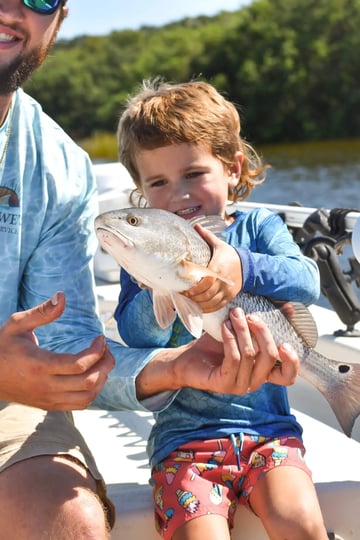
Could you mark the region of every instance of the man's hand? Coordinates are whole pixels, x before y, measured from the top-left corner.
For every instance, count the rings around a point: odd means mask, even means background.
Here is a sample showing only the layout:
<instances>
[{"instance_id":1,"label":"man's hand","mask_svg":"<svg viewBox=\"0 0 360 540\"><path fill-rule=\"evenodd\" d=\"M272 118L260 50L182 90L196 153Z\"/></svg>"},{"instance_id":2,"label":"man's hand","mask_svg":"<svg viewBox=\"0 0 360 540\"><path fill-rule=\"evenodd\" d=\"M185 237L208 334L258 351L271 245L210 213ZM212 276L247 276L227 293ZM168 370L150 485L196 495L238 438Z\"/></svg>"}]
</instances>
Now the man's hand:
<instances>
[{"instance_id":1,"label":"man's hand","mask_svg":"<svg viewBox=\"0 0 360 540\"><path fill-rule=\"evenodd\" d=\"M108 374L114 366L114 360L107 347L105 337L101 336L96 337L90 346L77 354L61 354L42 349L38 346L34 331L37 327L50 323L61 315L65 306L65 296L61 293L57 293L53 298L40 305L26 311L13 314L0 329L0 399L24 404L48 410L70 410L86 408L95 398L107 380Z\"/></svg>"},{"instance_id":2,"label":"man's hand","mask_svg":"<svg viewBox=\"0 0 360 540\"><path fill-rule=\"evenodd\" d=\"M138 398L142 399L165 390L176 390L186 387L212 392L229 393L240 395L256 390L266 381L285 386L290 386L295 382L299 369L299 359L295 351L288 344L277 348L270 331L263 321L257 318L245 317L241 309L237 308L230 311L229 320L223 323L222 328L223 343L215 340L206 334L184 346L159 352L138 376L136 382Z\"/></svg>"},{"instance_id":3,"label":"man's hand","mask_svg":"<svg viewBox=\"0 0 360 540\"><path fill-rule=\"evenodd\" d=\"M195 225L196 229L206 241L212 249L212 257L209 263L208 268L220 276L217 278L210 276L203 277L200 282L184 293L189 298L198 303L204 313L209 313L217 310L223 307L235 297L242 290L242 273L241 262L238 254L234 248L215 236L214 234L198 225ZM226 281L219 278L223 277Z\"/></svg>"}]
</instances>

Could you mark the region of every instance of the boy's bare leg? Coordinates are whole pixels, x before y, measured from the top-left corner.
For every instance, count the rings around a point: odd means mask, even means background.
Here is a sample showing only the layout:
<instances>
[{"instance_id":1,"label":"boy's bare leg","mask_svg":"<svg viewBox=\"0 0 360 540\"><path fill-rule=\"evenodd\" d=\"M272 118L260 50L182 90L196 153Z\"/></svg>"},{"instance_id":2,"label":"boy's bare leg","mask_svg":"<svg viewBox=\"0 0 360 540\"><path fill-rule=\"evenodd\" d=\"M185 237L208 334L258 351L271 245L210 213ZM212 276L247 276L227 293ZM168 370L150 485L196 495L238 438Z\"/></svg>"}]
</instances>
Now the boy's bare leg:
<instances>
[{"instance_id":1,"label":"boy's bare leg","mask_svg":"<svg viewBox=\"0 0 360 540\"><path fill-rule=\"evenodd\" d=\"M230 540L230 534L226 518L220 515L211 514L213 515L206 515L195 518L178 528L173 536L172 540Z\"/></svg>"},{"instance_id":2,"label":"boy's bare leg","mask_svg":"<svg viewBox=\"0 0 360 540\"><path fill-rule=\"evenodd\" d=\"M280 466L266 473L257 483L250 495L250 504L254 511L260 518L271 540L282 540L290 538L294 540L328 540L328 538L316 492L313 482L306 472L295 467Z\"/></svg>"}]
</instances>

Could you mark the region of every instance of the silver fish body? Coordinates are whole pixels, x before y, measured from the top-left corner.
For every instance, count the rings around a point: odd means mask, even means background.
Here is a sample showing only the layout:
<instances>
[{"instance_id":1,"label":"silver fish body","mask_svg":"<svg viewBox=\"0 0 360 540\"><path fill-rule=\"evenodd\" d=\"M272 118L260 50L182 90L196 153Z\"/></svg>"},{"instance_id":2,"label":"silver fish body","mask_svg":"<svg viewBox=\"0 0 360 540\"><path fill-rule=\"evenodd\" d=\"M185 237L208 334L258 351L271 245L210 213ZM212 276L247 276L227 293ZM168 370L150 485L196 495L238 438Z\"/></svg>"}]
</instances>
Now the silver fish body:
<instances>
[{"instance_id":1,"label":"silver fish body","mask_svg":"<svg viewBox=\"0 0 360 540\"><path fill-rule=\"evenodd\" d=\"M227 318L229 310L238 305L247 314L256 314L267 324L277 345L286 342L290 343L296 351L300 359L300 375L318 389L328 401L346 435L350 436L355 421L360 412L360 364L341 363L323 356L314 349L317 336L315 323L306 307L300 304L288 302L278 305L263 297L246 293L239 293L233 301L219 311L203 315L198 306L180 293L188 289L210 272L206 269L211 257L211 249L193 228L194 224L166 211L148 208L132 208L108 212L99 216L94 223L98 238L103 248L139 282L153 290L154 311L159 324L165 328L174 321L177 312L188 330L197 338L203 329L216 339L221 341L221 323ZM214 226L211 218L197 220L203 226L207 226L215 232L219 230L219 222Z\"/></svg>"},{"instance_id":2,"label":"silver fish body","mask_svg":"<svg viewBox=\"0 0 360 540\"><path fill-rule=\"evenodd\" d=\"M204 330L217 339L221 338L220 327L222 322L228 315L229 310L236 306L241 307L245 314L254 314L264 321L270 330L277 345L286 342L292 345L300 360L300 366L299 375L319 390L329 403L344 433L350 437L356 419L360 413L360 364L355 363L339 362L326 357L307 344L301 334L301 328L305 328L307 324L311 323L307 309L300 304L286 303L281 309L265 297L240 292L233 301L219 311L203 315L204 323ZM296 316L299 334L283 313L283 307L293 307L297 312Z\"/></svg>"}]
</instances>

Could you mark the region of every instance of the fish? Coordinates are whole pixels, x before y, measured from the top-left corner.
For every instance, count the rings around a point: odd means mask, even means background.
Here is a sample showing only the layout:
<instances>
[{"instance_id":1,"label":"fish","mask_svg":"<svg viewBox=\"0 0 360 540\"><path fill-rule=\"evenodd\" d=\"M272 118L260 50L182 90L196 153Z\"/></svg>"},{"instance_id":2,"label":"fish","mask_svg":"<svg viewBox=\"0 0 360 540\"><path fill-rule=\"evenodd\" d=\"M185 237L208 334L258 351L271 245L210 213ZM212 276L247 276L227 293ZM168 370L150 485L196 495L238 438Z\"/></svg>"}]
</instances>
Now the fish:
<instances>
[{"instance_id":1,"label":"fish","mask_svg":"<svg viewBox=\"0 0 360 540\"><path fill-rule=\"evenodd\" d=\"M101 247L140 284L152 290L154 314L160 327L165 328L174 322L177 314L189 332L196 338L204 331L221 342L221 323L228 318L229 310L238 306L247 314L254 314L265 322L270 330L277 345L288 341L298 354L300 361L299 375L319 390L329 403L344 433L350 438L356 418L360 413L360 364L341 362L328 358L315 349L318 335L316 324L308 308L301 303L288 301L281 302L259 295L241 292L223 308L212 313L202 313L199 305L181 293L189 289L203 278L210 275L228 281L207 268L211 255L211 248L194 227L196 222L220 237L226 223L218 216L200 216L189 221L165 210L147 208L127 208L101 213L95 220L95 231Z\"/></svg>"}]
</instances>

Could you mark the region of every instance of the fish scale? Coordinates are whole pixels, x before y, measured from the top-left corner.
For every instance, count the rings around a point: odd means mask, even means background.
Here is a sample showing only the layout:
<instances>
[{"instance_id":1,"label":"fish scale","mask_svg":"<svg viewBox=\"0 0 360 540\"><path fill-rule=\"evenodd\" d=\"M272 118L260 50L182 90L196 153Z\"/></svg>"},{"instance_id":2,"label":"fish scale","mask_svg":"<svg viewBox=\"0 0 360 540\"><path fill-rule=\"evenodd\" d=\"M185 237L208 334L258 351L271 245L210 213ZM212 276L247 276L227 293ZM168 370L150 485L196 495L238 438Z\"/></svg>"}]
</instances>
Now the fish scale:
<instances>
[{"instance_id":1,"label":"fish scale","mask_svg":"<svg viewBox=\"0 0 360 540\"><path fill-rule=\"evenodd\" d=\"M275 342L279 346L285 341L291 345L297 353L301 361L300 366L300 375L314 385L322 392L328 391L330 384L333 384L333 392L339 384L343 385L351 381L353 375L351 371L352 364L340 363L334 360L329 359L314 349L306 345L301 337L282 313L271 301L264 297L252 295L248 293L241 293L231 302L224 309L215 325L218 328L220 320L227 318L229 310L235 307L239 307L243 310L245 314L253 314L263 320L271 332ZM215 316L211 314L204 314L204 329L216 339L222 338L220 333L212 330L211 326L212 320ZM340 381L333 376L339 372L344 372ZM357 397L356 401L359 403L360 392L356 392ZM357 368L357 363L353 365ZM349 377L345 377L346 373Z\"/></svg>"},{"instance_id":2,"label":"fish scale","mask_svg":"<svg viewBox=\"0 0 360 540\"><path fill-rule=\"evenodd\" d=\"M216 339L221 341L221 323L228 318L229 310L236 306L241 307L245 314L255 314L264 321L270 330L277 345L287 342L293 346L300 359L300 375L318 389L326 398L346 435L351 436L353 425L360 412L360 364L340 362L327 358L314 349L317 337L315 323L306 307L294 302L275 303L264 297L241 292L225 307L215 312L203 314L197 304L180 293L190 288L206 275L212 275L223 280L207 268L211 255L210 247L194 228L196 222L217 234L224 229L224 222L216 216L201 217L187 221L172 213L154 208L130 208L106 212L95 219L95 228L101 246L132 276L139 282L152 290L155 316L160 326L165 328L174 322L177 313L187 329L197 338L204 329Z\"/></svg>"}]
</instances>

